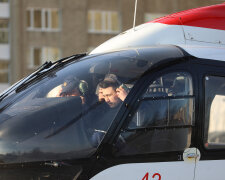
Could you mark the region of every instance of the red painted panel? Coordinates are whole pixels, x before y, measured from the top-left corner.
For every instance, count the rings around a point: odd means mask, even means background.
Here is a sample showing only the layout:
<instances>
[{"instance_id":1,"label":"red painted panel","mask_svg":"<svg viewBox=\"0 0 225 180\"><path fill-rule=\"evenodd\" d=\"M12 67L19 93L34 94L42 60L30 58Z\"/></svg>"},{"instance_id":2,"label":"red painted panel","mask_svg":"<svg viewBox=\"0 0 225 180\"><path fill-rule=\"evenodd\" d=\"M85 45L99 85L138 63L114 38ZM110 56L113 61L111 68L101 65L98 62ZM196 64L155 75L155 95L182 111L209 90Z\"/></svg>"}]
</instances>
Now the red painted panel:
<instances>
[{"instance_id":1,"label":"red painted panel","mask_svg":"<svg viewBox=\"0 0 225 180\"><path fill-rule=\"evenodd\" d=\"M161 23L171 25L182 25L198 27L209 28L223 30L225 30L225 3L222 3L222 4L204 7L200 8L192 9L180 12L156 19L153 21L149 21L152 23Z\"/></svg>"}]
</instances>

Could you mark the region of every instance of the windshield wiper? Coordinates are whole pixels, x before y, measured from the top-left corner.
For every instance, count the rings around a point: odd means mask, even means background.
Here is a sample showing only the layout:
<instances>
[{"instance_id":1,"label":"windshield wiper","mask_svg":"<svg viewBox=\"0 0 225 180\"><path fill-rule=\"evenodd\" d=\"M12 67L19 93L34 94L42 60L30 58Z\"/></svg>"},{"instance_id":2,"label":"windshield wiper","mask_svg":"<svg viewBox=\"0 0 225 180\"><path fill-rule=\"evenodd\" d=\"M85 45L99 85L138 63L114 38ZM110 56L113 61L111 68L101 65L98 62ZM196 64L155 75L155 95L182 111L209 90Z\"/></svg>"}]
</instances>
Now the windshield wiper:
<instances>
[{"instance_id":1,"label":"windshield wiper","mask_svg":"<svg viewBox=\"0 0 225 180\"><path fill-rule=\"evenodd\" d=\"M17 92L23 88L28 84L35 78L42 74L42 73L46 72L51 69L58 66L63 64L72 60L75 60L80 58L86 56L86 53L82 54L78 54L63 58L55 62L47 61L42 65L34 72L28 76L24 78L13 86L0 96L0 102L12 92L15 91ZM44 71L45 70L47 71Z\"/></svg>"},{"instance_id":2,"label":"windshield wiper","mask_svg":"<svg viewBox=\"0 0 225 180\"><path fill-rule=\"evenodd\" d=\"M17 92L23 87L30 82L33 78L37 76L41 73L42 73L42 71L51 67L53 63L50 61L46 61L44 64L33 73L26 78L24 80L15 90Z\"/></svg>"},{"instance_id":3,"label":"windshield wiper","mask_svg":"<svg viewBox=\"0 0 225 180\"><path fill-rule=\"evenodd\" d=\"M84 53L82 54L78 54L63 58L59 60L54 62L52 65L58 64L57 65L67 62L71 60L76 60L87 55L88 54Z\"/></svg>"},{"instance_id":4,"label":"windshield wiper","mask_svg":"<svg viewBox=\"0 0 225 180\"><path fill-rule=\"evenodd\" d=\"M30 80L42 71L42 70L47 69L52 66L53 63L50 61L46 61L43 65L39 67L36 71L27 77L23 79L10 88L7 92L2 94L0 97L0 102L12 92L15 90L17 92L20 88L21 87L25 84L26 84L26 82Z\"/></svg>"},{"instance_id":5,"label":"windshield wiper","mask_svg":"<svg viewBox=\"0 0 225 180\"><path fill-rule=\"evenodd\" d=\"M15 90L17 92L23 88L27 86L26 85L30 83L33 79L37 77L43 73L58 66L70 61L71 60L75 60L82 57L86 55L87 54L77 54L75 55L74 55L67 57L61 59L53 63L51 61L47 62L46 62L36 71L29 76L28 77L22 84L18 86ZM43 71L46 70L47 70L47 71Z\"/></svg>"}]
</instances>

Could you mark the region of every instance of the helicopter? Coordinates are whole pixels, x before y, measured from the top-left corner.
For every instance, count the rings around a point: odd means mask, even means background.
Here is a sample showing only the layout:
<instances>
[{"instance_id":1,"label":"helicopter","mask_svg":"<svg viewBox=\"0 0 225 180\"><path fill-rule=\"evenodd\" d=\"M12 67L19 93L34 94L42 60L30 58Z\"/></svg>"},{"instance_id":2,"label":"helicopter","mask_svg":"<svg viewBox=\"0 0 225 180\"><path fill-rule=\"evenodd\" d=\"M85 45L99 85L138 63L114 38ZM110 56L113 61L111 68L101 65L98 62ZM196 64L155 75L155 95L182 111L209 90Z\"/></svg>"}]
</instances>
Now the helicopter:
<instances>
[{"instance_id":1,"label":"helicopter","mask_svg":"<svg viewBox=\"0 0 225 180\"><path fill-rule=\"evenodd\" d=\"M0 179L18 179L31 180L38 179L109 180L165 180L208 180L225 177L223 168L225 164L225 107L225 3L193 9L169 15L130 29L105 42L88 54L78 54L67 57L54 62L47 62L34 72L10 87L0 95Z\"/></svg>"}]
</instances>

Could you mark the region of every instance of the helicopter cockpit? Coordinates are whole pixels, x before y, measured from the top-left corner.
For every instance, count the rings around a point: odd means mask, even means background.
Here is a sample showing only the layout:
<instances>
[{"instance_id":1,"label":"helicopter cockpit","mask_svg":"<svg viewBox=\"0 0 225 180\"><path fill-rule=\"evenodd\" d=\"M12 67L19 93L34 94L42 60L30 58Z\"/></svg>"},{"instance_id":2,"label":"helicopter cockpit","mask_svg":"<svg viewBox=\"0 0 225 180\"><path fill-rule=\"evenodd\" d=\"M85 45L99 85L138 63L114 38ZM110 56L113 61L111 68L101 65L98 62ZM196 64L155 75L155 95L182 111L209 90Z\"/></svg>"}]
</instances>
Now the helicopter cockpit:
<instances>
[{"instance_id":1,"label":"helicopter cockpit","mask_svg":"<svg viewBox=\"0 0 225 180\"><path fill-rule=\"evenodd\" d=\"M161 51L154 48L149 48L137 50L128 50L84 57L74 62L73 61L63 65L51 69L33 80L25 87L2 100L0 109L0 152L1 162L5 163L28 162L47 160L87 158L93 155L110 127L124 102L120 100L121 101L116 108L110 108L106 102L99 101L97 88L99 83L103 81L109 74L113 74L117 78L118 84L127 88L128 97L137 81L152 67L157 66L162 61L171 60L182 57L182 53L178 49L169 47L161 47ZM176 88L175 84L182 84L184 95L193 94L190 82L191 78L186 74L178 73L170 76L158 78L153 84L149 86L144 96L150 98L159 96L173 96L175 92L169 91ZM146 116L142 121L136 117L128 127L131 129L135 127L141 128L151 124L158 125L165 125L169 123L168 118L177 113L175 112L168 113L169 108L161 108L162 112L152 111L151 117ZM184 100L180 103L171 103L171 107L176 104L172 109L178 112L181 107L191 106L192 101ZM186 124L190 124L192 120L191 114L184 114L179 116L180 121L185 121ZM160 118L152 122L153 117L160 113ZM143 103L139 108L150 106ZM163 104L167 103L167 107L169 102L165 99ZM169 52L164 55L162 51Z\"/></svg>"}]
</instances>

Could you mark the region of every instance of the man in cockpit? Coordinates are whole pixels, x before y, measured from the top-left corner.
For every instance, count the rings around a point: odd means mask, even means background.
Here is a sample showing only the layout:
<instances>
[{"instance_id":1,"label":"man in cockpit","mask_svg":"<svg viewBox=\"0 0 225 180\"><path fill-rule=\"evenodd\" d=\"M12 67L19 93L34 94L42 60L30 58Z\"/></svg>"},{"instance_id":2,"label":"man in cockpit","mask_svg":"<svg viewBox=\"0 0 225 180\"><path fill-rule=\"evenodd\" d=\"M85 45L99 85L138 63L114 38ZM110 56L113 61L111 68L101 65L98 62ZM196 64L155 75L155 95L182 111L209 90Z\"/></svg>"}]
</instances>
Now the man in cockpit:
<instances>
[{"instance_id":1,"label":"man in cockpit","mask_svg":"<svg viewBox=\"0 0 225 180\"><path fill-rule=\"evenodd\" d=\"M62 84L58 86L53 89L48 93L47 97L62 97L79 96L81 98L82 102L82 104L85 104L87 99L87 97L88 85L86 81L82 80L80 80L76 77L74 77L70 76L66 78Z\"/></svg>"},{"instance_id":2,"label":"man in cockpit","mask_svg":"<svg viewBox=\"0 0 225 180\"><path fill-rule=\"evenodd\" d=\"M102 100L104 100L111 108L118 107L116 106L122 102L120 101L124 101L128 93L128 92L118 80L116 76L117 75L111 74L107 74L102 82L100 82L97 88L98 88L98 93L99 101Z\"/></svg>"},{"instance_id":3,"label":"man in cockpit","mask_svg":"<svg viewBox=\"0 0 225 180\"><path fill-rule=\"evenodd\" d=\"M79 88L79 83L80 81L75 77L71 77L69 78L68 78L65 80L61 86L62 88L59 94L60 97L75 96L81 96L81 94L78 88Z\"/></svg>"},{"instance_id":4,"label":"man in cockpit","mask_svg":"<svg viewBox=\"0 0 225 180\"><path fill-rule=\"evenodd\" d=\"M94 132L92 136L92 142L94 146L97 146L100 142L104 136L104 135L109 127L110 124L118 111L118 109L126 97L128 93L127 91L120 86L121 84L118 80L116 76L113 74L109 74L107 75L106 75L103 81L98 84L98 92L99 100L103 100L106 106L102 106L102 112L98 113L99 116L98 121L95 121L94 126Z\"/></svg>"}]
</instances>

